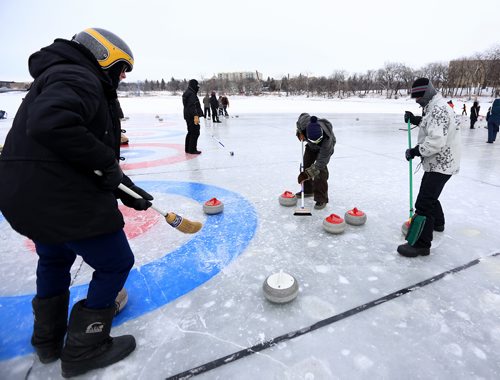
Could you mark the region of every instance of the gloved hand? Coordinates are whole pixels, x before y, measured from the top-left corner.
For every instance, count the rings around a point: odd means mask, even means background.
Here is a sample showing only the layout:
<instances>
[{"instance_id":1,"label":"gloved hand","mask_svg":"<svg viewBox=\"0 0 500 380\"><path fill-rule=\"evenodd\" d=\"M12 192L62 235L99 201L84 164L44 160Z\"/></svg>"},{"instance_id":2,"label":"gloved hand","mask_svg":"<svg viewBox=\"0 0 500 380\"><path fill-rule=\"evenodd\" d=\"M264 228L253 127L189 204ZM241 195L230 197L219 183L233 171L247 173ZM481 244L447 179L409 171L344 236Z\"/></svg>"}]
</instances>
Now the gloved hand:
<instances>
[{"instance_id":1,"label":"gloved hand","mask_svg":"<svg viewBox=\"0 0 500 380\"><path fill-rule=\"evenodd\" d=\"M300 173L298 177L298 183L301 184L302 182L310 179L309 174L308 176L307 172L304 171Z\"/></svg>"},{"instance_id":2,"label":"gloved hand","mask_svg":"<svg viewBox=\"0 0 500 380\"><path fill-rule=\"evenodd\" d=\"M194 123L195 125L199 125L199 116L195 115L197 116L194 116Z\"/></svg>"},{"instance_id":3,"label":"gloved hand","mask_svg":"<svg viewBox=\"0 0 500 380\"><path fill-rule=\"evenodd\" d=\"M405 123L409 122L407 121L409 120L411 124L418 126L420 124L422 117L420 116L415 116L412 112L408 111L405 111L404 118Z\"/></svg>"},{"instance_id":4,"label":"gloved hand","mask_svg":"<svg viewBox=\"0 0 500 380\"><path fill-rule=\"evenodd\" d=\"M101 169L102 175L100 178L100 186L105 190L113 191L117 189L123 178L123 173L116 159L111 165L106 168Z\"/></svg>"},{"instance_id":5,"label":"gloved hand","mask_svg":"<svg viewBox=\"0 0 500 380\"><path fill-rule=\"evenodd\" d=\"M120 191L119 196L123 204L128 207L132 208L139 211L146 210L153 205L150 201L154 199L151 195L141 188L135 185L130 185L132 186L128 186L131 190L135 192L144 199L137 199L124 192Z\"/></svg>"},{"instance_id":6,"label":"gloved hand","mask_svg":"<svg viewBox=\"0 0 500 380\"><path fill-rule=\"evenodd\" d=\"M317 165L313 164L311 166L305 169L305 171L310 178L313 179L320 173L320 170L315 166Z\"/></svg>"},{"instance_id":7,"label":"gloved hand","mask_svg":"<svg viewBox=\"0 0 500 380\"><path fill-rule=\"evenodd\" d=\"M405 151L405 157L407 161L413 160L412 159L416 156L421 156L419 149L419 145L417 145L413 148L410 148Z\"/></svg>"}]
</instances>

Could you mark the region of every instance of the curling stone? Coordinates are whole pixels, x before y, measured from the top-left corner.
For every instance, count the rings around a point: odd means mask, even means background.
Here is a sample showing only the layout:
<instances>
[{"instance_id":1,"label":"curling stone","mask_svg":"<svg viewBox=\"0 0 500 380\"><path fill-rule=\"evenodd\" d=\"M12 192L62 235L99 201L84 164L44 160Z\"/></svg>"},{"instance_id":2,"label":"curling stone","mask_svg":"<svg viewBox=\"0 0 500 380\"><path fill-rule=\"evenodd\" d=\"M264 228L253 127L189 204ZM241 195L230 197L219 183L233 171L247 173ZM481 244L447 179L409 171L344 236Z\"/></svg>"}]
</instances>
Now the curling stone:
<instances>
[{"instance_id":1,"label":"curling stone","mask_svg":"<svg viewBox=\"0 0 500 380\"><path fill-rule=\"evenodd\" d=\"M163 118L161 118L157 119L161 122L163 121Z\"/></svg>"},{"instance_id":2,"label":"curling stone","mask_svg":"<svg viewBox=\"0 0 500 380\"><path fill-rule=\"evenodd\" d=\"M336 214L331 214L330 216L326 217L323 221L323 228L328 232L334 234L338 234L343 233L346 227L346 223L343 218Z\"/></svg>"},{"instance_id":3,"label":"curling stone","mask_svg":"<svg viewBox=\"0 0 500 380\"><path fill-rule=\"evenodd\" d=\"M263 286L263 291L266 299L273 303L281 304L289 302L293 300L297 297L299 290L299 286L297 280L291 275L284 272L281 269L280 272L272 274L265 279Z\"/></svg>"},{"instance_id":4,"label":"curling stone","mask_svg":"<svg viewBox=\"0 0 500 380\"><path fill-rule=\"evenodd\" d=\"M346 223L352 225L359 226L365 224L367 218L366 214L362 211L355 207L351 210L349 210L345 213L344 218Z\"/></svg>"},{"instance_id":5,"label":"curling stone","mask_svg":"<svg viewBox=\"0 0 500 380\"><path fill-rule=\"evenodd\" d=\"M230 155L233 156L234 156L234 152L232 151L230 151Z\"/></svg>"},{"instance_id":6,"label":"curling stone","mask_svg":"<svg viewBox=\"0 0 500 380\"><path fill-rule=\"evenodd\" d=\"M409 229L410 221L408 220L404 222L401 228L402 234L406 237L407 234Z\"/></svg>"},{"instance_id":7,"label":"curling stone","mask_svg":"<svg viewBox=\"0 0 500 380\"><path fill-rule=\"evenodd\" d=\"M289 191L286 191L279 196L279 204L283 206L295 206L297 203L297 198L295 194Z\"/></svg>"},{"instance_id":8,"label":"curling stone","mask_svg":"<svg viewBox=\"0 0 500 380\"><path fill-rule=\"evenodd\" d=\"M156 115L155 118L159 118L159 115Z\"/></svg>"},{"instance_id":9,"label":"curling stone","mask_svg":"<svg viewBox=\"0 0 500 380\"><path fill-rule=\"evenodd\" d=\"M203 207L203 211L207 214L211 215L213 214L217 214L222 212L224 207L223 203L216 198L213 198L204 203Z\"/></svg>"},{"instance_id":10,"label":"curling stone","mask_svg":"<svg viewBox=\"0 0 500 380\"><path fill-rule=\"evenodd\" d=\"M115 300L115 315L119 314L123 309L127 303L128 301L128 293L126 289L122 288L119 292Z\"/></svg>"}]
</instances>

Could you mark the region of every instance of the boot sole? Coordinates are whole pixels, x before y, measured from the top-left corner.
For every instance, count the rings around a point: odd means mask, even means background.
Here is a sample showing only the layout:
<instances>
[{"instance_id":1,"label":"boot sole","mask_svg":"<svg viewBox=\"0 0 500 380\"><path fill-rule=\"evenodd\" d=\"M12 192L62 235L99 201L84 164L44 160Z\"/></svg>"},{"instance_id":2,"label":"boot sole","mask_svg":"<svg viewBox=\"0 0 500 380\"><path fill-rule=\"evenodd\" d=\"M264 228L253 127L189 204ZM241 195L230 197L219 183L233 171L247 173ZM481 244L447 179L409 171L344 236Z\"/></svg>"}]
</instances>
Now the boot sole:
<instances>
[{"instance_id":1,"label":"boot sole","mask_svg":"<svg viewBox=\"0 0 500 380\"><path fill-rule=\"evenodd\" d=\"M403 250L400 250L398 246L397 252L400 254L400 255L405 257L414 258L420 256L429 256L430 254L430 250L422 253L419 252L414 254L413 253L411 254L408 253Z\"/></svg>"},{"instance_id":2,"label":"boot sole","mask_svg":"<svg viewBox=\"0 0 500 380\"><path fill-rule=\"evenodd\" d=\"M98 357L90 358L83 361L77 362L70 362L66 363L61 361L62 377L67 378L78 376L86 373L92 370L103 368L107 367L116 363L122 360L135 350L136 346L135 338L132 345L131 345L125 350L119 353L115 356L106 359L105 355ZM118 337L113 339L116 340L121 337ZM64 368L68 366L72 368ZM99 363L102 359L103 362ZM107 352L111 353L111 350Z\"/></svg>"}]
</instances>

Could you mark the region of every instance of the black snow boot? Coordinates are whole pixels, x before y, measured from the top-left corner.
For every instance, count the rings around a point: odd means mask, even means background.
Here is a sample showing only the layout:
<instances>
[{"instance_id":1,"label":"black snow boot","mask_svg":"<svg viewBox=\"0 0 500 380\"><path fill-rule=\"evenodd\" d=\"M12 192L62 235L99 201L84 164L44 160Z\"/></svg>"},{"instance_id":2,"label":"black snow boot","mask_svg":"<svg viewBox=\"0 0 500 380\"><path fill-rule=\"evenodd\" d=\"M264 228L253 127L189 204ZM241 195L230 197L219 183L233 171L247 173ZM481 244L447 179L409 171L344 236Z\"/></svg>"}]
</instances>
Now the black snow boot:
<instances>
[{"instance_id":1,"label":"black snow boot","mask_svg":"<svg viewBox=\"0 0 500 380\"><path fill-rule=\"evenodd\" d=\"M411 244L406 243L398 246L397 251L400 255L407 257L409 257L428 256L430 253L430 248L422 247L416 247L409 245Z\"/></svg>"},{"instance_id":2,"label":"black snow boot","mask_svg":"<svg viewBox=\"0 0 500 380\"><path fill-rule=\"evenodd\" d=\"M75 304L72 310L69 322L66 344L62 352L61 359L62 376L66 378L83 374L91 370L108 366L121 360L130 354L135 349L136 345L134 337L130 335L126 335L113 338L109 335L113 318L115 314L115 306L105 309L89 309L85 307L85 299Z\"/></svg>"},{"instance_id":3,"label":"black snow boot","mask_svg":"<svg viewBox=\"0 0 500 380\"><path fill-rule=\"evenodd\" d=\"M69 291L62 295L45 299L42 299L35 296L32 301L32 307L34 318L34 325L33 334L31 339L31 343L35 349L40 361L45 364L55 361L60 357L67 328L68 309L69 301Z\"/></svg>"}]
</instances>

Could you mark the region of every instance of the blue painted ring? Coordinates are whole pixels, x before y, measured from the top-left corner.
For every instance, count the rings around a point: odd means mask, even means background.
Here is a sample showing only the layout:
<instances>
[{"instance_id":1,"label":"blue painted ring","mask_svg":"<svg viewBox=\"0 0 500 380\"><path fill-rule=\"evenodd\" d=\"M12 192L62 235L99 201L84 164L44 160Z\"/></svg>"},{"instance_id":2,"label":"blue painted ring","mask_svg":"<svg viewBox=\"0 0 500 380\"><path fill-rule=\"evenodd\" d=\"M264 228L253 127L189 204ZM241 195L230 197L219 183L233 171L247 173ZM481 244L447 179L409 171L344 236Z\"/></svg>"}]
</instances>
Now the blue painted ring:
<instances>
[{"instance_id":1,"label":"blue painted ring","mask_svg":"<svg viewBox=\"0 0 500 380\"><path fill-rule=\"evenodd\" d=\"M236 193L217 187L200 183L159 181L145 181L137 184L151 192L161 192L175 194L193 199L201 204L214 196L223 200L225 205L224 213L209 216L201 230L191 240L160 258L131 271L125 286L130 294L127 306L114 320L115 325L137 318L160 307L193 290L214 276L245 250L255 233L257 226L257 214L251 203ZM33 352L30 342L33 325L31 301L35 294L0 297L0 361ZM86 297L88 284L71 287L71 303ZM165 228L171 228L168 224Z\"/></svg>"}]
</instances>

